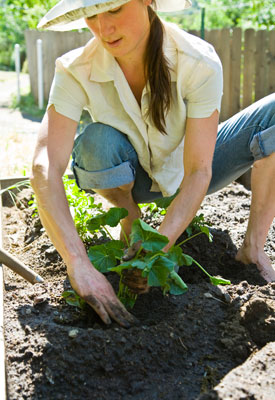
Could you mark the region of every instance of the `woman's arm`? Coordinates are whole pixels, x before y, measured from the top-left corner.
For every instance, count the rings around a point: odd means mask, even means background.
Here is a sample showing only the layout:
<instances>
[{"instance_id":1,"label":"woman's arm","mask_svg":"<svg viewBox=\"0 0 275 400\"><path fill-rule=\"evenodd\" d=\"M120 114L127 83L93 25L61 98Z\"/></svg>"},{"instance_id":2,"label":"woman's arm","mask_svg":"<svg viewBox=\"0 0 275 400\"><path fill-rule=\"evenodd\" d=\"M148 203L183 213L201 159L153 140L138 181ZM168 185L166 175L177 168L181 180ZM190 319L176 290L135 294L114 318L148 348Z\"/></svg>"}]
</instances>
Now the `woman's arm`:
<instances>
[{"instance_id":1,"label":"woman's arm","mask_svg":"<svg viewBox=\"0 0 275 400\"><path fill-rule=\"evenodd\" d=\"M105 323L111 323L110 316L123 326L129 326L129 322L133 322L133 318L120 303L107 279L93 267L88 257L84 246L77 233L69 208L65 193L62 177L67 167L73 146L75 133L77 128L76 122L56 112L54 106L51 106L45 115L42 122L34 155L31 182L37 198L38 208L41 220L52 242L66 263L69 277L72 286L78 293L83 298L91 305Z\"/></svg>"},{"instance_id":2,"label":"woman's arm","mask_svg":"<svg viewBox=\"0 0 275 400\"><path fill-rule=\"evenodd\" d=\"M164 250L168 250L187 227L192 220L200 206L209 186L212 174L212 162L216 140L218 125L219 114L216 109L210 117L206 118L187 118L186 130L184 148L184 177L180 186L180 191L169 207L166 215L158 231L169 238L169 242Z\"/></svg>"}]
</instances>

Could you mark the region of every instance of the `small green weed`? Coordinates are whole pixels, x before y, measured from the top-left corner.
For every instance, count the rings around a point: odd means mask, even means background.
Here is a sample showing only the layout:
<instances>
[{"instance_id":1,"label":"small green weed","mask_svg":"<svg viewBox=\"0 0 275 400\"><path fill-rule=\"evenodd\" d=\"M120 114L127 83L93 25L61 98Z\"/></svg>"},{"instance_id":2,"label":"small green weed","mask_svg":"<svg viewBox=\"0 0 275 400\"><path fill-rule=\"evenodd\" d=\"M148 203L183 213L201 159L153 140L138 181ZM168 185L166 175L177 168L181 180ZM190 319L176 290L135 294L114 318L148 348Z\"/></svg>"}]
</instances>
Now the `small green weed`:
<instances>
[{"instance_id":1,"label":"small green weed","mask_svg":"<svg viewBox=\"0 0 275 400\"><path fill-rule=\"evenodd\" d=\"M84 309L86 305L86 302L82 299L80 297L74 290L66 290L68 291L64 291L61 296L65 299L66 303L72 306L74 306L80 308L80 309Z\"/></svg>"}]
</instances>

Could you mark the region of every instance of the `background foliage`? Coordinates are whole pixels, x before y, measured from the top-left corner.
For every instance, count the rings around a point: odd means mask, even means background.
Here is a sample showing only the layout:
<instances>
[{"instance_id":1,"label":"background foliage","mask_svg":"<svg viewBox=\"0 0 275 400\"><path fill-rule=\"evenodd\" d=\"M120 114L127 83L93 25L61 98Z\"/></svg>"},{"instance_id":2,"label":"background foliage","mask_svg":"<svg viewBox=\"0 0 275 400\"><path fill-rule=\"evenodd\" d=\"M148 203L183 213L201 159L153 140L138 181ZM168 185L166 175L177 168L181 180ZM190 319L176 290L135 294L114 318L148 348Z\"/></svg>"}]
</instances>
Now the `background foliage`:
<instances>
[{"instance_id":1,"label":"background foliage","mask_svg":"<svg viewBox=\"0 0 275 400\"><path fill-rule=\"evenodd\" d=\"M21 47L21 58L22 64L25 58L26 50L25 51L24 31L27 29L36 29L37 24L43 15L59 1L57 0L0 0L0 69L14 69L14 61L13 56L15 43L19 43Z\"/></svg>"},{"instance_id":2,"label":"background foliage","mask_svg":"<svg viewBox=\"0 0 275 400\"><path fill-rule=\"evenodd\" d=\"M188 30L192 29L199 30L201 25L201 9L205 7L205 29L215 29L239 27L245 29L249 28L260 29L268 29L270 30L275 28L275 13L274 0L192 0L192 8L187 10L183 13L178 13L164 18L170 21L175 22L180 25L183 29Z\"/></svg>"},{"instance_id":3,"label":"background foliage","mask_svg":"<svg viewBox=\"0 0 275 400\"><path fill-rule=\"evenodd\" d=\"M176 23L186 30L194 29L199 30L201 25L201 8L205 7L205 29L211 29L236 27L260 29L268 29L270 30L275 28L275 13L274 0L192 0L193 5L191 9L171 15L167 14L161 14L166 19ZM15 43L21 44L21 55L23 64L25 56L24 30L29 29L35 29L42 16L59 1L57 0L0 0L0 69L14 69L13 53Z\"/></svg>"}]
</instances>

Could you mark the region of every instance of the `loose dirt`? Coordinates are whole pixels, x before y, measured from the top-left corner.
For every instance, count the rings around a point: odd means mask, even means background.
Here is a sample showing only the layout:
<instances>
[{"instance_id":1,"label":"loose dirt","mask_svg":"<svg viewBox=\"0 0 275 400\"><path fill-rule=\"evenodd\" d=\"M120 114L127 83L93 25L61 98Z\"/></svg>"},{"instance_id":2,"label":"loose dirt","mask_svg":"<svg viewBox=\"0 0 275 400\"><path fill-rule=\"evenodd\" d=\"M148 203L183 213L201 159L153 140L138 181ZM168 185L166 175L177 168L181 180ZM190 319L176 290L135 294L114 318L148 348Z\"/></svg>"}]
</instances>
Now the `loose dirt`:
<instances>
[{"instance_id":1,"label":"loose dirt","mask_svg":"<svg viewBox=\"0 0 275 400\"><path fill-rule=\"evenodd\" d=\"M275 283L265 283L254 265L245 266L235 261L236 248L241 244L247 223L251 193L235 182L223 190L205 199L200 210L212 225L213 243L209 243L206 236L199 236L185 245L183 250L199 261L212 275L220 275L232 281L232 285L225 287L213 287L195 266L181 268L180 273L190 290L182 296L163 295L158 288L152 288L148 294L141 295L132 311L139 320L140 324L127 330L114 323L109 327L103 325L93 310L88 306L82 311L66 304L61 297L63 290L70 287L63 262L50 242L38 218L31 218L31 211L25 208L31 195L28 190L21 193L16 207L4 207L4 247L44 277L45 283L32 286L9 270L5 268L5 328L8 400L35 399L61 399L76 400L89 399L112 400L164 400L227 399L272 399L259 394L259 390L265 391L266 387L242 382L243 395L223 394L214 389L228 373L246 361L254 353L259 357L262 371L268 371L270 364L266 355L274 356L275 324ZM269 233L266 250L271 259L275 262L274 240L275 228L274 223ZM252 377L255 372L255 364L249 361L245 368ZM274 345L263 356L258 351L271 341ZM110 273L107 277L116 289L118 284L117 276ZM234 387L238 373L231 381L231 389L234 394ZM154 223L152 217L147 213L143 218ZM273 386L266 383L271 391Z\"/></svg>"}]
</instances>

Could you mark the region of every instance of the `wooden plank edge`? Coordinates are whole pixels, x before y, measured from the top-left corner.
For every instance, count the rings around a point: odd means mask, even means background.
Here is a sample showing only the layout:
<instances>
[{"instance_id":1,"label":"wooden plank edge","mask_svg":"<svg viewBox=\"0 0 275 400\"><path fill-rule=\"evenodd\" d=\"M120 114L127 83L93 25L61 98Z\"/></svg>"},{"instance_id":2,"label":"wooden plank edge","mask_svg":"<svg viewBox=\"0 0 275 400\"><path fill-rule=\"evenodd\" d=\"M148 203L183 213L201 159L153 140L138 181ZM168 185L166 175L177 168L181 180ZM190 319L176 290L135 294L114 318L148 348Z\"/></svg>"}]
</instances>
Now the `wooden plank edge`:
<instances>
[{"instance_id":1,"label":"wooden plank edge","mask_svg":"<svg viewBox=\"0 0 275 400\"><path fill-rule=\"evenodd\" d=\"M4 328L4 279L3 266L0 262L0 399L6 400L7 396L6 385L6 372L5 351ZM2 246L2 202L0 196L0 246ZM0 190L1 188L1 182L0 184Z\"/></svg>"},{"instance_id":2,"label":"wooden plank edge","mask_svg":"<svg viewBox=\"0 0 275 400\"><path fill-rule=\"evenodd\" d=\"M27 176L19 176L15 177L0 177L0 181L1 189L5 189L11 186L15 185L20 182L23 182L29 180L29 177ZM70 179L74 179L74 175L71 173L67 174L64 174Z\"/></svg>"}]
</instances>

